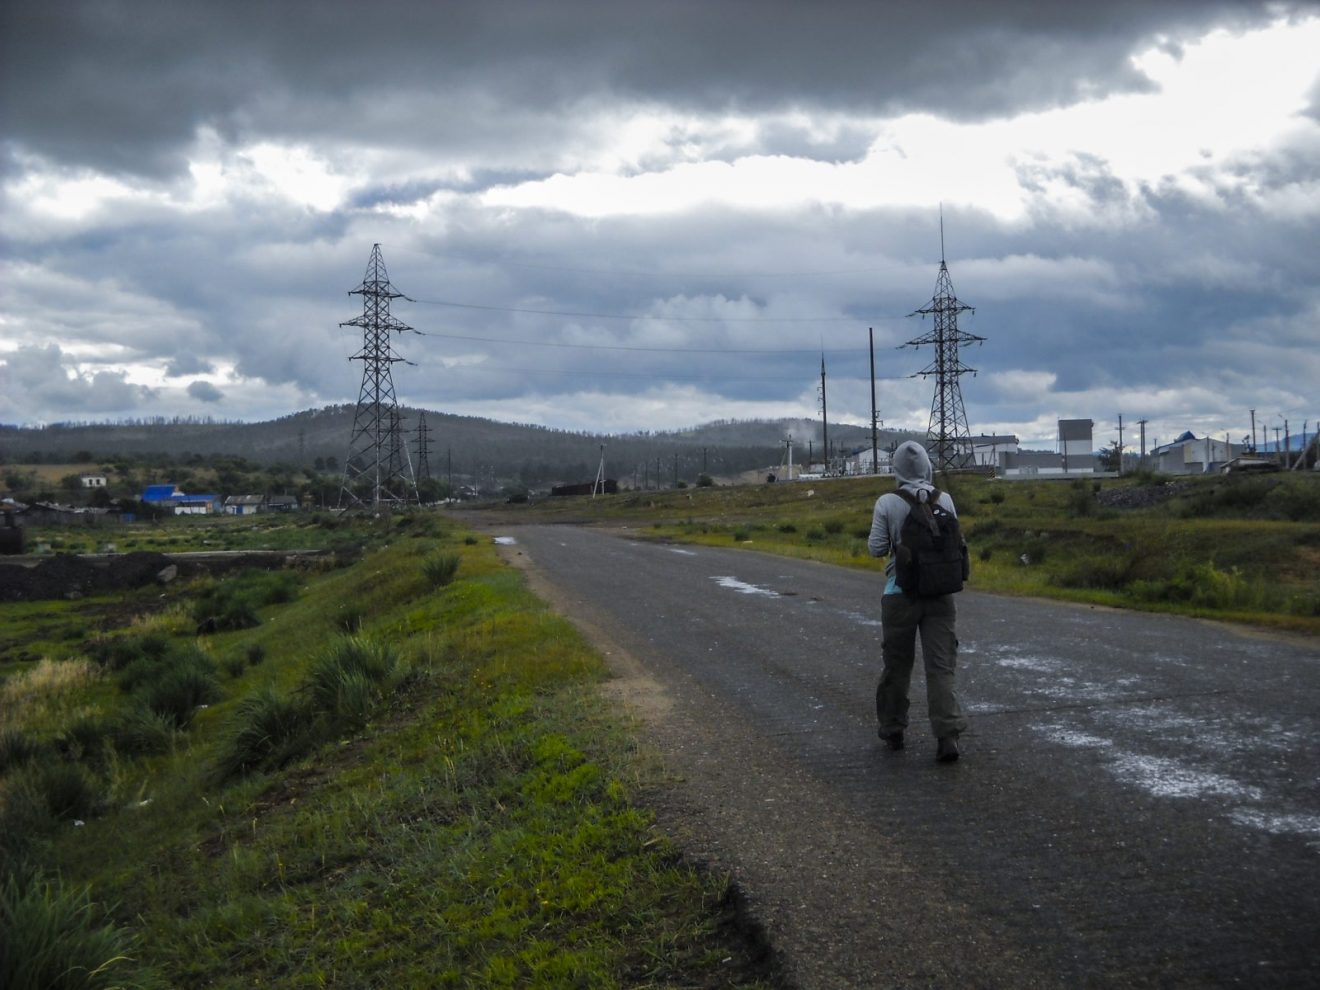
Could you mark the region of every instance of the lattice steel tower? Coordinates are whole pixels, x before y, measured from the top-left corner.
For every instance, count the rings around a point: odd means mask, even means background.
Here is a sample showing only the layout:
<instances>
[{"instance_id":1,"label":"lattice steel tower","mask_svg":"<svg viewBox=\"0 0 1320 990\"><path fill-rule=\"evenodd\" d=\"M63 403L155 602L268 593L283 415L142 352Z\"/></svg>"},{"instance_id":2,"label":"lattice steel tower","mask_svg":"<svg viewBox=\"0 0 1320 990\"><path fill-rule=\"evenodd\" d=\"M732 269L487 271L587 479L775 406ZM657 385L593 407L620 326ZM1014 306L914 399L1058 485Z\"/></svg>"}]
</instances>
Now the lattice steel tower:
<instances>
[{"instance_id":1,"label":"lattice steel tower","mask_svg":"<svg viewBox=\"0 0 1320 990\"><path fill-rule=\"evenodd\" d=\"M393 351L390 334L413 330L390 315L390 300L403 296L390 283L378 243L374 244L362 285L349 292L363 297L363 316L338 324L342 327L354 326L363 329L362 349L349 359L363 361L363 377L355 414L339 502L341 507L369 504L375 510L382 504L398 504L416 498L416 487L406 460L399 456L399 417L391 370L391 364L405 360Z\"/></svg>"},{"instance_id":2,"label":"lattice steel tower","mask_svg":"<svg viewBox=\"0 0 1320 990\"><path fill-rule=\"evenodd\" d=\"M937 377L927 434L927 443L935 470L962 468L973 465L971 438L959 383L960 375L977 372L961 362L959 351L960 345L983 342L984 338L958 329L957 314L975 309L957 300L944 257L943 225L941 217L941 261L934 295L929 304L908 315L932 315L934 324L930 332L907 342L906 346L935 345L935 356L932 363L911 377Z\"/></svg>"},{"instance_id":3,"label":"lattice steel tower","mask_svg":"<svg viewBox=\"0 0 1320 990\"><path fill-rule=\"evenodd\" d=\"M429 461L430 439L430 429L427 424L425 411L419 411L418 423L415 432L415 440L417 456L415 472L417 482L430 479Z\"/></svg>"}]
</instances>

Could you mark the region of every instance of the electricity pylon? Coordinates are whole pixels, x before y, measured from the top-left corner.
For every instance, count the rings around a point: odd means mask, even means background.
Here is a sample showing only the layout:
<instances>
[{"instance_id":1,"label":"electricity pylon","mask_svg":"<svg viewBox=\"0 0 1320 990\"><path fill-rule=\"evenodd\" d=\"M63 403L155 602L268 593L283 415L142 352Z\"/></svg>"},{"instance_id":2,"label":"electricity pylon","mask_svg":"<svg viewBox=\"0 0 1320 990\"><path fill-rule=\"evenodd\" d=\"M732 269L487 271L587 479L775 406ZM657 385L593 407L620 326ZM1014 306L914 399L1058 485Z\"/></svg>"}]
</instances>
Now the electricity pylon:
<instances>
[{"instance_id":1,"label":"electricity pylon","mask_svg":"<svg viewBox=\"0 0 1320 990\"><path fill-rule=\"evenodd\" d=\"M959 383L960 375L977 372L960 361L959 349L962 344L983 342L984 338L958 329L957 314L975 309L957 300L944 256L943 227L941 218L941 260L934 295L928 305L908 315L933 315L933 327L930 332L907 342L906 346L935 345L935 357L929 366L911 377L937 377L927 434L927 443L936 470L946 470L971 466L973 462L971 439Z\"/></svg>"},{"instance_id":2,"label":"electricity pylon","mask_svg":"<svg viewBox=\"0 0 1320 990\"><path fill-rule=\"evenodd\" d=\"M416 497L416 487L410 469L399 450L399 417L391 370L392 363L406 360L393 351L390 334L412 331L411 327L390 316L390 300L403 296L391 286L378 243L374 245L362 284L349 292L363 297L363 315L338 325L360 327L363 332L363 348L349 359L363 361L363 377L355 414L339 502L339 506L368 505L376 511L384 504L399 504Z\"/></svg>"},{"instance_id":3,"label":"electricity pylon","mask_svg":"<svg viewBox=\"0 0 1320 990\"><path fill-rule=\"evenodd\" d=\"M430 479L429 466L430 430L426 421L425 411L419 411L419 418L415 433L415 442L417 454L416 473L417 482Z\"/></svg>"}]
</instances>

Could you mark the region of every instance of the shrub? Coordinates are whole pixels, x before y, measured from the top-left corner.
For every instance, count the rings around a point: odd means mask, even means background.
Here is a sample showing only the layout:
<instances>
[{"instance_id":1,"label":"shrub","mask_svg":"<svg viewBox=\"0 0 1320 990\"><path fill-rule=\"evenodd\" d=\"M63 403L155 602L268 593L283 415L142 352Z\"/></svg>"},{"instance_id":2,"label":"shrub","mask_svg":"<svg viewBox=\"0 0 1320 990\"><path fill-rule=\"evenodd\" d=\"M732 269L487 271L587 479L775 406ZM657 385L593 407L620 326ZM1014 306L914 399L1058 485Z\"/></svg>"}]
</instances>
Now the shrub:
<instances>
[{"instance_id":1,"label":"shrub","mask_svg":"<svg viewBox=\"0 0 1320 990\"><path fill-rule=\"evenodd\" d=\"M110 736L110 725L100 716L85 716L76 719L67 725L58 737L57 747L61 753L73 760L84 760L94 763L101 759L107 740Z\"/></svg>"},{"instance_id":2,"label":"shrub","mask_svg":"<svg viewBox=\"0 0 1320 990\"><path fill-rule=\"evenodd\" d=\"M750 540L750 532L745 528L736 528L732 534L732 539L736 542L744 542Z\"/></svg>"},{"instance_id":3,"label":"shrub","mask_svg":"<svg viewBox=\"0 0 1320 990\"><path fill-rule=\"evenodd\" d=\"M213 585L201 595L194 606L193 615L199 633L250 628L259 624L258 609L266 605L288 603L296 598L298 576L290 572L280 571L274 572L258 571L245 573L236 578Z\"/></svg>"},{"instance_id":4,"label":"shrub","mask_svg":"<svg viewBox=\"0 0 1320 990\"><path fill-rule=\"evenodd\" d=\"M790 522L780 523L776 528L779 532L787 534L792 534L797 532L797 528L796 525Z\"/></svg>"},{"instance_id":5,"label":"shrub","mask_svg":"<svg viewBox=\"0 0 1320 990\"><path fill-rule=\"evenodd\" d=\"M1171 579L1134 581L1128 590L1135 597L1149 601L1171 601L1218 609L1254 606L1263 598L1261 589L1248 580L1234 567L1226 571L1218 569L1212 562L1187 565Z\"/></svg>"},{"instance_id":6,"label":"shrub","mask_svg":"<svg viewBox=\"0 0 1320 990\"><path fill-rule=\"evenodd\" d=\"M173 744L176 729L174 720L170 716L154 711L144 704L130 707L113 720L110 726L110 736L117 752L131 756L160 754L169 752Z\"/></svg>"},{"instance_id":7,"label":"shrub","mask_svg":"<svg viewBox=\"0 0 1320 990\"><path fill-rule=\"evenodd\" d=\"M1070 514L1077 516L1089 516L1093 511L1096 504L1095 491L1087 481L1080 479L1071 484L1067 502L1067 508Z\"/></svg>"},{"instance_id":8,"label":"shrub","mask_svg":"<svg viewBox=\"0 0 1320 990\"><path fill-rule=\"evenodd\" d=\"M354 727L364 724L384 694L387 686L401 671L398 655L391 646L362 637L345 637L315 660L305 686L315 710L326 717L344 722Z\"/></svg>"},{"instance_id":9,"label":"shrub","mask_svg":"<svg viewBox=\"0 0 1320 990\"><path fill-rule=\"evenodd\" d=\"M366 615L365 610L360 606L353 604L341 605L341 609L336 617L335 624L342 632L351 635L358 633L361 629Z\"/></svg>"},{"instance_id":10,"label":"shrub","mask_svg":"<svg viewBox=\"0 0 1320 990\"><path fill-rule=\"evenodd\" d=\"M38 756L42 751L42 747L35 741L19 730L8 728L0 731L0 776L12 769L25 764Z\"/></svg>"},{"instance_id":11,"label":"shrub","mask_svg":"<svg viewBox=\"0 0 1320 990\"><path fill-rule=\"evenodd\" d=\"M125 636L98 640L91 645L90 653L97 662L111 671L120 671L142 658L161 659L170 649L170 639L164 634L152 632L137 636Z\"/></svg>"},{"instance_id":12,"label":"shrub","mask_svg":"<svg viewBox=\"0 0 1320 990\"><path fill-rule=\"evenodd\" d=\"M140 693L144 705L152 711L171 720L175 727L184 728L189 724L198 707L218 700L221 696L214 665L208 657L198 651L194 650L181 656L156 679L144 687Z\"/></svg>"},{"instance_id":13,"label":"shrub","mask_svg":"<svg viewBox=\"0 0 1320 990\"><path fill-rule=\"evenodd\" d=\"M844 529L844 523L840 520L827 520L824 524L824 529L827 534L832 535L837 535L842 533Z\"/></svg>"},{"instance_id":14,"label":"shrub","mask_svg":"<svg viewBox=\"0 0 1320 990\"><path fill-rule=\"evenodd\" d=\"M104 804L100 787L89 770L80 764L53 757L33 761L15 772L8 784L4 809L3 832L16 828L32 831L49 826L52 822L93 817Z\"/></svg>"},{"instance_id":15,"label":"shrub","mask_svg":"<svg viewBox=\"0 0 1320 990\"><path fill-rule=\"evenodd\" d=\"M453 581L457 573L460 563L460 556L454 553L442 553L429 556L423 561L422 568L423 573L433 586L442 587Z\"/></svg>"},{"instance_id":16,"label":"shrub","mask_svg":"<svg viewBox=\"0 0 1320 990\"><path fill-rule=\"evenodd\" d=\"M100 988L135 986L144 988L158 985L147 973L129 975L134 939L118 928L97 923L89 888L66 889L60 884L36 878L24 880L9 875L0 890L0 985L13 990L96 990Z\"/></svg>"},{"instance_id":17,"label":"shrub","mask_svg":"<svg viewBox=\"0 0 1320 990\"><path fill-rule=\"evenodd\" d=\"M314 742L313 721L308 707L296 699L279 695L265 688L243 700L237 707L228 725L226 735L216 762L216 776L222 781L259 769L276 769L304 754Z\"/></svg>"}]
</instances>

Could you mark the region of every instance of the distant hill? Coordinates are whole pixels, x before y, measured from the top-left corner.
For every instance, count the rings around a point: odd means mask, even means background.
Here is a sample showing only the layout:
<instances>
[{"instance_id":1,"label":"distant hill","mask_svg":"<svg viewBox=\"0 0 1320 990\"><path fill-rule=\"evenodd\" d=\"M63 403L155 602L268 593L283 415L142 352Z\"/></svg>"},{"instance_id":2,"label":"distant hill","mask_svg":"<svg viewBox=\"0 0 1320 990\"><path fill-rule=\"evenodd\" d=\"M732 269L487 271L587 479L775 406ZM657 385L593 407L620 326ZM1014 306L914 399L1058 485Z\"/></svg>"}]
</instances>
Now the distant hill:
<instances>
[{"instance_id":1,"label":"distant hill","mask_svg":"<svg viewBox=\"0 0 1320 990\"><path fill-rule=\"evenodd\" d=\"M425 410L430 439L429 465L432 476L443 478L451 471L455 480L533 484L594 479L604 443L607 474L622 481L647 476L672 482L674 476L690 481L703 471L720 478L775 466L783 460L785 436L793 436L795 464L805 463L809 450L820 460L822 423L804 419L784 420L716 421L684 430L610 435L566 431ZM354 406L340 404L255 423L184 419L92 424L54 424L34 429L0 425L0 463L111 461L120 457L179 462L191 457L240 456L254 463L310 467L316 462L342 466L352 429ZM829 441L836 455L871 446L870 431L864 427L830 424ZM416 458L415 434L419 409L402 407L402 426L410 453ZM880 430L879 441L884 449L918 434Z\"/></svg>"}]
</instances>

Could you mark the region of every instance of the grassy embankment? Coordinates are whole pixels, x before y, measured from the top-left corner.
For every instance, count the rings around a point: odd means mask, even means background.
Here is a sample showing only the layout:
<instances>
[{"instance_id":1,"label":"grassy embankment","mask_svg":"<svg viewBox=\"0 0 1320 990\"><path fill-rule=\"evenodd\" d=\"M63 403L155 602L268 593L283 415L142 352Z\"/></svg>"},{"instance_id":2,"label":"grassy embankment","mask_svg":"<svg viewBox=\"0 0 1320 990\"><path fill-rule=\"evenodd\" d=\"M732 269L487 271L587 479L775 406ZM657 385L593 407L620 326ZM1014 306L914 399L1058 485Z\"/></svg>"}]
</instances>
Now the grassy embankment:
<instances>
[{"instance_id":1,"label":"grassy embankment","mask_svg":"<svg viewBox=\"0 0 1320 990\"><path fill-rule=\"evenodd\" d=\"M1141 476L1105 480L1006 482L968 474L938 480L954 495L971 551L974 589L1221 619L1312 635L1320 634L1320 476L1278 474L1254 477L1224 476L1163 479ZM892 479L861 478L540 500L524 506L498 506L525 522L579 521L631 526L651 536L719 546L737 546L856 567L880 569L884 563L869 557L866 544L875 497L892 486Z\"/></svg>"},{"instance_id":2,"label":"grassy embankment","mask_svg":"<svg viewBox=\"0 0 1320 990\"><path fill-rule=\"evenodd\" d=\"M634 799L647 774L620 718L606 710L596 690L603 665L566 622L545 609L487 544L432 516L412 515L381 524L285 521L284 544L350 537L369 544L360 561L338 568L239 577L102 598L0 605L9 632L0 643L0 983L10 988L128 986L754 987L767 985L753 946L736 934L726 884L682 862ZM224 543L257 540L256 529L227 523L208 530L189 521L146 538L211 533ZM199 637L198 623L210 617L221 631Z\"/></svg>"}]
</instances>

